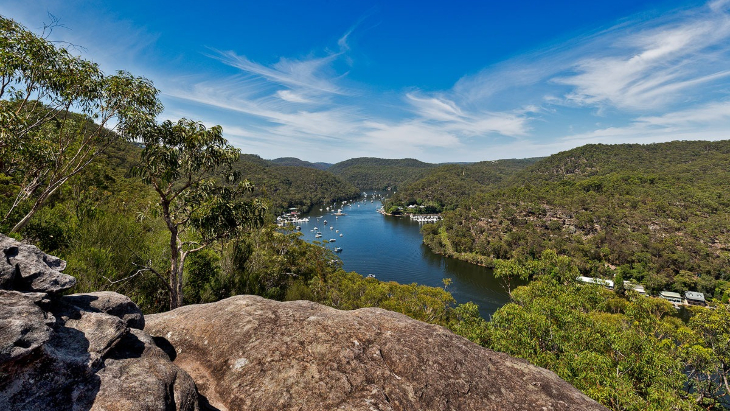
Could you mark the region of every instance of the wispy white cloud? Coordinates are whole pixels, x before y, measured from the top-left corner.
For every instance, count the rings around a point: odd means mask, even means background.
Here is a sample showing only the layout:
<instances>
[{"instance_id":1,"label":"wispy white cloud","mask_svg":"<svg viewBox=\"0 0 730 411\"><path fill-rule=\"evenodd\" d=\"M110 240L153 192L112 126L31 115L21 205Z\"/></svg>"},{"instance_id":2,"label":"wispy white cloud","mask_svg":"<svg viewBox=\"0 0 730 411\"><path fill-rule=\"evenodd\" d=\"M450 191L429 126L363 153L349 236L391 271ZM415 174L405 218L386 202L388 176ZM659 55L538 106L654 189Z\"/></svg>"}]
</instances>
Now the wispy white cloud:
<instances>
[{"instance_id":1,"label":"wispy white cloud","mask_svg":"<svg viewBox=\"0 0 730 411\"><path fill-rule=\"evenodd\" d=\"M284 86L302 88L314 91L339 94L344 94L344 90L333 82L333 78L325 76L322 72L329 67L340 54L333 54L323 57L298 60L294 59L282 58L271 67L253 62L244 56L240 56L231 50L227 52L218 52L215 58L225 64L248 73L254 74Z\"/></svg>"},{"instance_id":2,"label":"wispy white cloud","mask_svg":"<svg viewBox=\"0 0 730 411\"><path fill-rule=\"evenodd\" d=\"M730 5L730 0L713 0L708 3L709 8L714 11L718 11L727 10Z\"/></svg>"},{"instance_id":3,"label":"wispy white cloud","mask_svg":"<svg viewBox=\"0 0 730 411\"><path fill-rule=\"evenodd\" d=\"M659 116L646 116L637 118L636 123L649 126L662 127L694 127L698 125L702 126L721 125L730 126L730 101L720 101L706 104L699 107L673 112L666 113ZM730 139L730 129L727 129L728 136Z\"/></svg>"},{"instance_id":4,"label":"wispy white cloud","mask_svg":"<svg viewBox=\"0 0 730 411\"><path fill-rule=\"evenodd\" d=\"M167 108L163 118L187 117L223 125L226 136L246 151L268 156L293 155L312 160L337 161L356 156L415 157L430 161L464 161L544 155L586 143L647 142L703 138L730 138L730 0L713 0L700 7L682 9L655 17L629 16L614 27L601 28L560 43L553 43L475 71L443 90L425 91L408 84L387 91L383 85L358 83L349 72L363 69L358 41L365 30L359 28L367 15L329 43L268 62L258 60L243 46L222 52L212 44L207 55L213 59L195 66L211 71L185 72L186 64L159 66L154 70L142 70L139 63L155 54L158 37L152 29L107 15L99 17L93 8L82 8L79 1L41 0L7 0L0 12L33 16L38 9L67 7L79 11L77 21L102 22L88 25L66 20L73 29L58 37L87 47L89 58L102 64L107 71L121 68L149 76L162 91ZM223 68L228 74L222 76L216 70Z\"/></svg>"},{"instance_id":5,"label":"wispy white cloud","mask_svg":"<svg viewBox=\"0 0 730 411\"><path fill-rule=\"evenodd\" d=\"M464 104L493 105L500 101L516 101L522 104L552 104L589 107L600 110L616 109L628 112L666 109L674 104L685 104L692 99L702 100L705 92L719 81L726 81L730 73L730 18L728 12L729 0L711 2L699 8L684 10L647 20L641 16L633 20L627 19L617 26L587 34L559 44L555 44L502 62L486 68L476 74L461 78L452 91L463 99Z\"/></svg>"},{"instance_id":6,"label":"wispy white cloud","mask_svg":"<svg viewBox=\"0 0 730 411\"><path fill-rule=\"evenodd\" d=\"M276 93L277 96L286 101L296 103L311 103L313 102L302 95L294 92L290 90L278 90Z\"/></svg>"},{"instance_id":7,"label":"wispy white cloud","mask_svg":"<svg viewBox=\"0 0 730 411\"><path fill-rule=\"evenodd\" d=\"M556 145L570 148L580 145L592 143L649 143L659 141L690 140L708 140L727 139L730 135L730 102L725 101L705 104L701 106L683 110L668 112L658 116L652 116L638 117L627 125L623 126L600 128L587 132L570 135L556 141Z\"/></svg>"},{"instance_id":8,"label":"wispy white cloud","mask_svg":"<svg viewBox=\"0 0 730 411\"><path fill-rule=\"evenodd\" d=\"M529 128L527 124L529 119L525 114L524 109L521 113L513 112L493 112L487 111L467 112L459 107L454 101L433 96L425 97L419 97L412 93L406 95L408 101L413 107L415 112L423 122L427 122L446 133L452 133L460 137L485 136L492 134L498 134L506 136L523 136L527 134Z\"/></svg>"},{"instance_id":9,"label":"wispy white cloud","mask_svg":"<svg viewBox=\"0 0 730 411\"><path fill-rule=\"evenodd\" d=\"M565 97L578 104L595 105L609 104L620 109L633 109L648 110L667 107L690 94L701 90L702 86L727 77L730 73L726 68L730 62L730 16L717 4L711 4L706 8L694 11L681 20L664 22L654 26L655 22L650 22L626 29L613 32L608 37L599 39L598 44L605 48L579 59L574 65L572 74L555 77L554 82L573 88Z\"/></svg>"}]
</instances>

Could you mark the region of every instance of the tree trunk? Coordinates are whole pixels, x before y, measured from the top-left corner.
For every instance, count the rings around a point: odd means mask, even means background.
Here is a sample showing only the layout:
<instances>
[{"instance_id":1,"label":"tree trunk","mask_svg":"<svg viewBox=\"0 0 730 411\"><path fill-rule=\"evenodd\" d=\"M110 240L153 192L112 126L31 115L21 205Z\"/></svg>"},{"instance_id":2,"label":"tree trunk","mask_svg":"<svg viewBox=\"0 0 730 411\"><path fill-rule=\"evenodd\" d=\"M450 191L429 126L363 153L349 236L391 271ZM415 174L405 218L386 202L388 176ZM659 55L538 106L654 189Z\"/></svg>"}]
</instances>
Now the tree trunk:
<instances>
[{"instance_id":1,"label":"tree trunk","mask_svg":"<svg viewBox=\"0 0 730 411\"><path fill-rule=\"evenodd\" d=\"M170 299L170 310L180 307L183 303L182 288L182 266L180 258L181 251L179 245L178 232L176 227L170 227L171 234L170 239L171 263L169 277Z\"/></svg>"},{"instance_id":2,"label":"tree trunk","mask_svg":"<svg viewBox=\"0 0 730 411\"><path fill-rule=\"evenodd\" d=\"M68 177L59 180L54 183L49 185L41 194L35 202L31 209L10 231L10 233L19 232L29 221L38 210L42 207L45 202L61 185L67 181ZM8 215L11 213L9 211Z\"/></svg>"},{"instance_id":3,"label":"tree trunk","mask_svg":"<svg viewBox=\"0 0 730 411\"><path fill-rule=\"evenodd\" d=\"M34 204L30 211L10 230L10 233L15 233L20 231L29 221L33 216L40 208L44 202L47 197L44 193Z\"/></svg>"}]
</instances>

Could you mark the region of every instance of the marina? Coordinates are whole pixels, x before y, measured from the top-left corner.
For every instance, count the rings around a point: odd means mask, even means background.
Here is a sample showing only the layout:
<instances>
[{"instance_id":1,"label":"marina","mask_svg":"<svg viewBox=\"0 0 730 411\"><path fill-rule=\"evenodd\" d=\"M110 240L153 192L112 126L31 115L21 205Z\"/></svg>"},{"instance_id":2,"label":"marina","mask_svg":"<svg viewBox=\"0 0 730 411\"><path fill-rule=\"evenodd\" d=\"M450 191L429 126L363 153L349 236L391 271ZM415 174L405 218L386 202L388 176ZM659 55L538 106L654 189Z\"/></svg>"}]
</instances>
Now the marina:
<instances>
[{"instance_id":1,"label":"marina","mask_svg":"<svg viewBox=\"0 0 730 411\"><path fill-rule=\"evenodd\" d=\"M316 207L309 213L301 216L310 220L302 224L302 238L308 241L317 242L336 253L343 262L343 268L347 271L354 271L365 277L376 276L378 281L394 281L404 284L414 283L443 288L443 279L450 278L452 282L447 289L459 303L473 302L479 305L481 314L486 318L509 300L507 293L494 278L490 269L454 259L435 254L423 244L420 228L429 221L437 221L434 217L420 221L407 215L399 217L381 215L377 211L381 206L380 199L369 195L364 199L350 203L342 208L347 208L347 214L338 218L331 217L341 209L331 203ZM326 239L319 230L325 220L334 238Z\"/></svg>"}]
</instances>

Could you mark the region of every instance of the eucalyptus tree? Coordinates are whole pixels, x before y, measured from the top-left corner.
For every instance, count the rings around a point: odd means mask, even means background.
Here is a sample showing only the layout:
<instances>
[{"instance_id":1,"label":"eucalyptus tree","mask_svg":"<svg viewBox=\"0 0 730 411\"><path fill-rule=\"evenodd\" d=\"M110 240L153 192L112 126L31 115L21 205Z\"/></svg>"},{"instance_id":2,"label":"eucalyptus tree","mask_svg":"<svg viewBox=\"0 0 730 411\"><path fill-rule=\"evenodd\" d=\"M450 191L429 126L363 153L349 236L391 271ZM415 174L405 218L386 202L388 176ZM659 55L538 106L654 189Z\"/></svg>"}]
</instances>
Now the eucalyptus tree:
<instances>
[{"instance_id":1,"label":"eucalyptus tree","mask_svg":"<svg viewBox=\"0 0 730 411\"><path fill-rule=\"evenodd\" d=\"M181 119L175 123L168 121L147 127L141 134L144 147L141 156L141 165L134 171L145 183L150 184L159 196L159 210L170 233L169 249L170 255L170 265L167 277L150 265L143 268L154 273L164 281L169 292L170 310L183 305L184 262L188 256L209 246L216 241L234 237L244 229L261 224L265 208L259 200L244 200L244 193L252 191L252 187L247 180L234 185L240 175L231 171L231 164L240 157L240 152L229 144L222 136L222 129L219 125L208 129L201 123L186 119Z\"/></svg>"},{"instance_id":2,"label":"eucalyptus tree","mask_svg":"<svg viewBox=\"0 0 730 411\"><path fill-rule=\"evenodd\" d=\"M104 75L97 64L74 55L66 47L59 47L42 36L37 35L10 19L0 16L0 173L11 178L14 199L3 213L3 225L12 226L11 233L22 229L53 193L72 177L79 173L115 139L132 137L146 124L152 123L162 107L157 97L158 92L149 80L121 71L114 75Z\"/></svg>"}]
</instances>

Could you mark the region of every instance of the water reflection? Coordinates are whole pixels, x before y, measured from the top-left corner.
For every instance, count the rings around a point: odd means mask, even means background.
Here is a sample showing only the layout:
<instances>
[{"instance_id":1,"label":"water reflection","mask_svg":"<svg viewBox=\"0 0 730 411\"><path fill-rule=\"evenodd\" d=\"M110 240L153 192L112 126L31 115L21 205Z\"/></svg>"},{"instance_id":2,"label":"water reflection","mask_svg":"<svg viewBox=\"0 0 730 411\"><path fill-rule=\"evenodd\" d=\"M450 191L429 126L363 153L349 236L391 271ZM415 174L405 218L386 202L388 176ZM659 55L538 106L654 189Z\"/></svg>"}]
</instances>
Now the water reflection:
<instances>
[{"instance_id":1,"label":"water reflection","mask_svg":"<svg viewBox=\"0 0 730 411\"><path fill-rule=\"evenodd\" d=\"M479 305L480 313L486 318L509 300L508 295L494 278L490 269L434 254L422 242L419 223L412 221L408 218L383 216L375 211L381 205L378 200L372 203L368 200L357 202L350 206L337 205L348 215L336 217L323 206L323 212L317 207L309 213L310 221L301 223L301 229L305 240L314 241L316 232L322 233L321 239L333 239L337 241L324 245L329 248L341 247L343 251L339 254L345 270L358 272L362 275L374 274L380 281L394 281L405 284L413 282L430 286L443 287L443 278L452 278L452 283L448 288L459 304L471 301Z\"/></svg>"}]
</instances>

